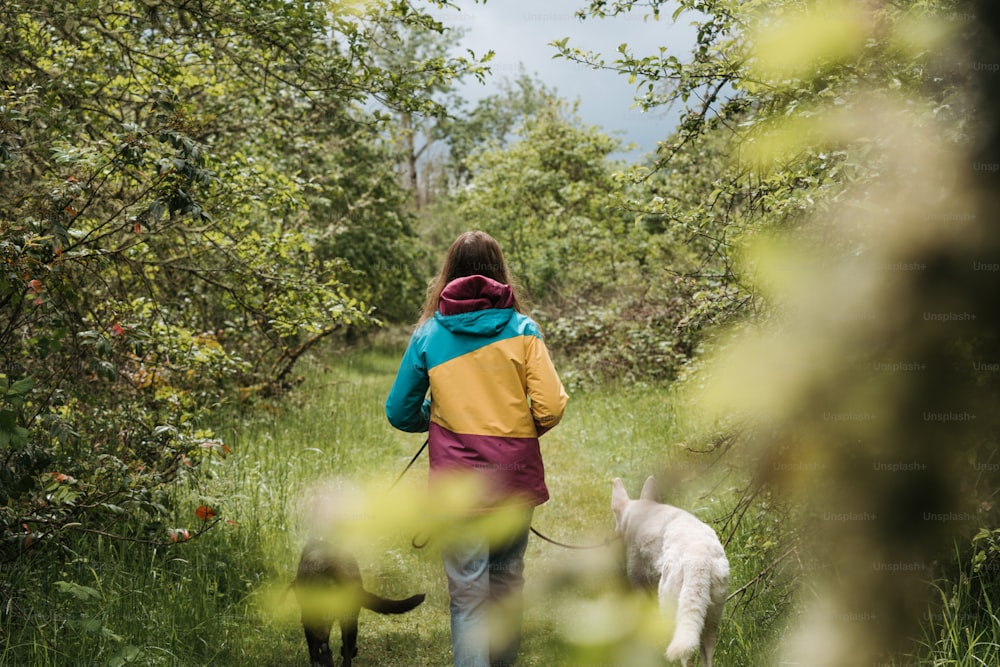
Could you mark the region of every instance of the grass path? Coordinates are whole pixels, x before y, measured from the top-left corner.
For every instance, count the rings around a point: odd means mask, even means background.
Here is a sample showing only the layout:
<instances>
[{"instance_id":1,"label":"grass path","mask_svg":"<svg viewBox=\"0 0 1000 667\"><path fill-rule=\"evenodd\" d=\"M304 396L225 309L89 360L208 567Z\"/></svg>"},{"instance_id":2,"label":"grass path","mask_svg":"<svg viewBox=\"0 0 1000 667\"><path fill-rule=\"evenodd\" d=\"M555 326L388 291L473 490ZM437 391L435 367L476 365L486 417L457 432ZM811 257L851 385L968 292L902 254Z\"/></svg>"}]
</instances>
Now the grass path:
<instances>
[{"instance_id":1,"label":"grass path","mask_svg":"<svg viewBox=\"0 0 1000 667\"><path fill-rule=\"evenodd\" d=\"M387 489L422 442L422 437L393 430L384 419L383 404L400 358L399 350L374 350L352 353L306 370L307 380L291 403L272 419L234 432L236 456L219 482L232 484L228 497L242 530L258 532L263 559L279 582L290 578L302 539L298 493L325 477L352 477ZM662 470L675 440L674 423L666 388L615 387L603 392L574 392L562 424L542 439L551 501L536 510L534 526L558 540L579 544L598 543L610 535L614 525L609 508L610 480L620 475L635 493L646 475ZM379 561L362 566L370 587L390 595L408 595L418 590L428 592L427 603L403 619L364 613L361 625L362 665L445 665L450 663L446 584L434 546L419 552L408 546L408 533L386 544ZM568 661L563 635L579 598L567 593L564 577L605 569L611 550L569 551L532 539L527 554L527 603L523 665L579 664L580 654ZM305 655L293 604L288 603L258 635L235 651L243 656L271 656L269 664L287 664L288 655ZM692 508L706 518L724 513L721 498L694 497L698 488L694 473L687 475L688 489L701 507ZM401 482L419 487L426 483L426 453ZM568 587L570 591L601 594L576 581ZM698 464L685 463L687 470L698 471ZM258 596L271 604L267 593Z\"/></svg>"},{"instance_id":2,"label":"grass path","mask_svg":"<svg viewBox=\"0 0 1000 667\"><path fill-rule=\"evenodd\" d=\"M304 383L273 412L221 420L215 429L233 451L228 460L206 464L199 481L177 491L177 514L192 517L200 504L214 507L224 521L200 538L165 551L112 543L70 545L65 560L22 574L39 579L39 599L59 601L58 608L38 615L33 627L6 627L0 665L203 665L277 667L307 664L307 654L293 599L280 593L292 576L305 535L301 501L308 487L325 478L348 478L387 489L423 440L421 436L394 431L384 419L383 404L401 355L398 349L369 349L304 362ZM573 392L564 421L542 440L551 500L535 512L535 526L558 540L580 544L600 542L613 531L609 500L611 478L621 476L634 496L647 474L658 473L666 501L686 507L707 520L724 515L735 501L724 477L673 445L678 438L668 388L632 386ZM651 632L629 601L623 606L613 578L615 550L570 551L532 539L527 552L525 636L520 664L528 666L658 665L666 640L624 642ZM406 531L381 539L378 556L361 564L367 586L378 593L403 597L422 590L429 595L423 606L401 618L362 612L358 665L414 667L451 664L446 581L433 544L420 552L411 548ZM720 665L754 665L775 612L766 599L751 608L733 607L724 621L717 654ZM734 590L762 565L741 547L750 537L740 534L730 548ZM416 488L426 485L426 453L400 484ZM73 585L94 589L95 596L79 595Z\"/></svg>"}]
</instances>

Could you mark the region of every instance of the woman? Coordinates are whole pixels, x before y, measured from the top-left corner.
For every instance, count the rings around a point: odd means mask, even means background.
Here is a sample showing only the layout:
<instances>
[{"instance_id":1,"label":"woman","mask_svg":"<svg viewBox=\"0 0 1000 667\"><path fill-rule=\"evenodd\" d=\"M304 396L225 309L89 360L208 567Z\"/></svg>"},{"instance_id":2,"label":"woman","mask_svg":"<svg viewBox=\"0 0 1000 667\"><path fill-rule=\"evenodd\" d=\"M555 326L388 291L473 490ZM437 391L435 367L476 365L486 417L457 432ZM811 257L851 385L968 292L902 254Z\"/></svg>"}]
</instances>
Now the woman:
<instances>
[{"instance_id":1,"label":"woman","mask_svg":"<svg viewBox=\"0 0 1000 667\"><path fill-rule=\"evenodd\" d=\"M471 521L467 533L443 546L442 555L449 584L453 654L456 667L514 665L520 641L523 562L533 508L548 499L538 437L559 423L568 399L534 321L523 313L499 244L483 231L460 234L449 249L439 275L430 285L421 320L412 336L385 406L390 424L407 432L428 431L431 482L449 473L462 472L479 475L487 489L486 511L502 506L519 508L517 527L500 539L491 539ZM494 622L499 608L508 621L502 626Z\"/></svg>"}]
</instances>

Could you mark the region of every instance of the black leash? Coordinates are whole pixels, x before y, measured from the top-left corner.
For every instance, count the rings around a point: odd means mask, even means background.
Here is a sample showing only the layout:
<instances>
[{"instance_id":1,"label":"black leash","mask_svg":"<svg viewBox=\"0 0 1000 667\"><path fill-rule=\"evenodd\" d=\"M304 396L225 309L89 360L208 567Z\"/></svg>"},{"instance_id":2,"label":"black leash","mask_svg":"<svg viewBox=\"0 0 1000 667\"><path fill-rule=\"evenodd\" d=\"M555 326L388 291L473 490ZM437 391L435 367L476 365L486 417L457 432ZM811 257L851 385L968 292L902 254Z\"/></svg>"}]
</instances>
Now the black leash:
<instances>
[{"instance_id":1,"label":"black leash","mask_svg":"<svg viewBox=\"0 0 1000 667\"><path fill-rule=\"evenodd\" d=\"M418 458L427 447L429 442L429 436L428 436L403 470L389 488L390 491L396 486L415 463Z\"/></svg>"},{"instance_id":2,"label":"black leash","mask_svg":"<svg viewBox=\"0 0 1000 667\"><path fill-rule=\"evenodd\" d=\"M530 531L543 540L551 544L568 549L581 550L585 550L606 547L621 538L617 536L606 538L602 543L589 545L572 545L557 541L544 535L531 525ZM389 488L390 492L395 487L412 467L423 451L427 448L429 441L429 436L428 436L409 462ZM418 542L419 535L415 535L411 541L411 545L416 549L422 549L429 541L429 537L422 542Z\"/></svg>"},{"instance_id":3,"label":"black leash","mask_svg":"<svg viewBox=\"0 0 1000 667\"><path fill-rule=\"evenodd\" d=\"M544 535L532 526L530 528L531 532L541 539L552 544L566 549L585 550L600 548L609 546L621 537L617 536L607 538L602 542L598 544L584 545L573 545L557 541Z\"/></svg>"}]
</instances>

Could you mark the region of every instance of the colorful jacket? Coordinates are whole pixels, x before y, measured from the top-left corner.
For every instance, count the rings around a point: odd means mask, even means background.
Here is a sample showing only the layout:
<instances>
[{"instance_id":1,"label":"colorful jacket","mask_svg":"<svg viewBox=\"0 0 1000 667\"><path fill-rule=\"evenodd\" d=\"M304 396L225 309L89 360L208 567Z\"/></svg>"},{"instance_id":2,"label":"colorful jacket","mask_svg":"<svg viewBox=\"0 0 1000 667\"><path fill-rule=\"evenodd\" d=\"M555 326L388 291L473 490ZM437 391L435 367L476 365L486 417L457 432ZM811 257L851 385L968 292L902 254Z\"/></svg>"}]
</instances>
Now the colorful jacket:
<instances>
[{"instance_id":1,"label":"colorful jacket","mask_svg":"<svg viewBox=\"0 0 1000 667\"><path fill-rule=\"evenodd\" d=\"M513 296L510 287L483 276L473 275L450 282L442 292L438 312L418 327L412 336L386 403L386 414L392 426L408 432L428 431L431 475L456 469L482 472L496 492L507 497L520 497L533 506L549 499L538 437L560 421L568 398L553 365L535 322L512 308Z\"/></svg>"}]
</instances>

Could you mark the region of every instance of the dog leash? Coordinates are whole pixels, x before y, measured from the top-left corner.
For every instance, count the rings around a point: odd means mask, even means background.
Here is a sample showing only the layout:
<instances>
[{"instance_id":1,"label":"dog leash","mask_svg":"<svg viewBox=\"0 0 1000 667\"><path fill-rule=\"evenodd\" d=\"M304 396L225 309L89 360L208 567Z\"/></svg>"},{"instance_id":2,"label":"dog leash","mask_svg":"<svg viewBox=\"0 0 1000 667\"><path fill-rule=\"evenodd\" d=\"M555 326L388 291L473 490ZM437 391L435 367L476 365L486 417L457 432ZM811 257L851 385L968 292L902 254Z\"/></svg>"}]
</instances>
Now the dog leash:
<instances>
[{"instance_id":1,"label":"dog leash","mask_svg":"<svg viewBox=\"0 0 1000 667\"><path fill-rule=\"evenodd\" d=\"M406 473L410 470L424 450L427 448L429 441L429 436L428 436L406 466L388 489L390 491L398 484Z\"/></svg>"},{"instance_id":2,"label":"dog leash","mask_svg":"<svg viewBox=\"0 0 1000 667\"><path fill-rule=\"evenodd\" d=\"M563 548L577 550L586 550L600 548L609 546L620 538L618 535L607 538L602 542L597 544L583 545L573 545L557 541L543 534L531 525L530 531L541 539L549 543Z\"/></svg>"},{"instance_id":3,"label":"dog leash","mask_svg":"<svg viewBox=\"0 0 1000 667\"><path fill-rule=\"evenodd\" d=\"M405 475L413 466L417 460L429 444L429 434L420 447L387 490L390 491L395 488ZM418 541L421 536L419 533L414 535L411 541L411 546L415 549L422 549L427 545L430 540L430 536L428 536L421 542Z\"/></svg>"},{"instance_id":4,"label":"dog leash","mask_svg":"<svg viewBox=\"0 0 1000 667\"><path fill-rule=\"evenodd\" d=\"M545 535L532 526L530 526L530 531L542 540L559 547L576 550L586 550L606 547L618 540L621 536L617 536L606 538L602 543L587 545L572 545L555 540ZM390 492L395 487L412 467L429 444L429 435L408 463L389 488ZM420 535L415 535L411 541L411 546L416 549L421 549L425 547L430 540L429 536L421 542L417 542Z\"/></svg>"}]
</instances>

